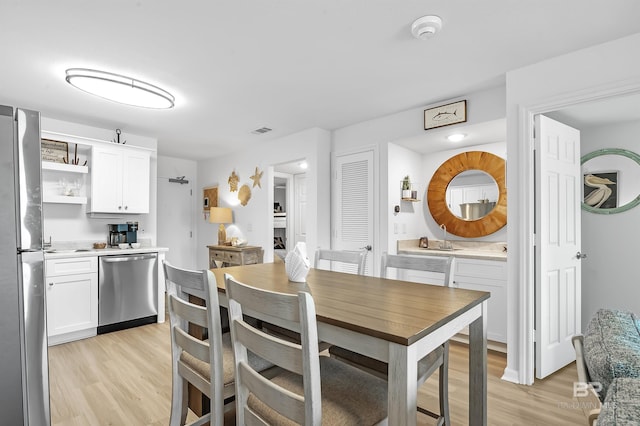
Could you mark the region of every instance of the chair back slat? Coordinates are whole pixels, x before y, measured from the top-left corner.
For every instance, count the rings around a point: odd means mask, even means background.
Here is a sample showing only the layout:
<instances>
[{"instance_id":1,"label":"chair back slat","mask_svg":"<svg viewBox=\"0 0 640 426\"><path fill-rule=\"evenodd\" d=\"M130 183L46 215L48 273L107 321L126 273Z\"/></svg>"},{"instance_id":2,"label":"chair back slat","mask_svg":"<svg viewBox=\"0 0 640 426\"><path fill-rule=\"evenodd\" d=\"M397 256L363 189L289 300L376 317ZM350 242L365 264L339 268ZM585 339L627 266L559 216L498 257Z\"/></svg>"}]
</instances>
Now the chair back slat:
<instances>
[{"instance_id":1,"label":"chair back slat","mask_svg":"<svg viewBox=\"0 0 640 426\"><path fill-rule=\"evenodd\" d=\"M236 372L236 404L237 424L251 424L253 416L248 401L250 394L284 417L301 424L319 424L321 417L320 373L315 309L311 295L302 291L295 295L271 292L246 285L237 281L230 274L225 274L225 283L229 305L229 311ZM303 376L304 395L297 395L262 376L249 365L247 355L248 351L264 357L277 366ZM248 313L259 320L274 319L285 325L291 321L299 323L301 344L295 344L282 337L267 334L246 322L244 314Z\"/></svg>"},{"instance_id":2,"label":"chair back slat","mask_svg":"<svg viewBox=\"0 0 640 426\"><path fill-rule=\"evenodd\" d=\"M209 343L198 339L190 335L180 328L176 328L172 330L177 344L181 347L183 351L188 353L200 360L207 363L210 363L210 347Z\"/></svg>"},{"instance_id":3,"label":"chair back slat","mask_svg":"<svg viewBox=\"0 0 640 426\"><path fill-rule=\"evenodd\" d=\"M384 252L381 258L381 277L387 277L389 267L392 268L407 270L414 270L439 273L444 274L444 286L450 287L452 278L453 260L453 256L431 256L390 255Z\"/></svg>"},{"instance_id":4,"label":"chair back slat","mask_svg":"<svg viewBox=\"0 0 640 426\"><path fill-rule=\"evenodd\" d=\"M320 261L325 260L331 262L338 262L344 264L356 265L358 275L361 275L365 273L365 264L367 251L363 250L359 251L335 250L322 249L318 248L316 251L315 256L314 268L319 269L320 267Z\"/></svg>"},{"instance_id":5,"label":"chair back slat","mask_svg":"<svg viewBox=\"0 0 640 426\"><path fill-rule=\"evenodd\" d=\"M262 358L274 364L284 365L290 371L302 375L303 372L301 346L299 345L273 336L256 329L244 323L237 323L236 332L236 339L250 351Z\"/></svg>"},{"instance_id":6,"label":"chair back slat","mask_svg":"<svg viewBox=\"0 0 640 426\"><path fill-rule=\"evenodd\" d=\"M181 299L173 294L169 294L168 299L170 305L168 309L173 310L174 314L186 321L204 327L208 327L208 320L206 307L199 306Z\"/></svg>"},{"instance_id":7,"label":"chair back slat","mask_svg":"<svg viewBox=\"0 0 640 426\"><path fill-rule=\"evenodd\" d=\"M280 318L283 320L295 323L300 323L299 310L297 304L290 303L292 299L297 299L297 296L271 292L267 292L258 294L251 287L245 286L234 286L234 298L237 300L242 300L243 310L247 315L252 315L252 312L259 313L262 317L267 316L274 318ZM227 296L229 297L229 288L227 287ZM232 276L230 280L234 281Z\"/></svg>"},{"instance_id":8,"label":"chair back slat","mask_svg":"<svg viewBox=\"0 0 640 426\"><path fill-rule=\"evenodd\" d=\"M305 414L305 404L304 397L289 391L267 379L256 372L245 363L242 363L237 366L242 382L251 390L251 394L265 404L279 413L281 413L291 420L300 424L304 424Z\"/></svg>"}]
</instances>

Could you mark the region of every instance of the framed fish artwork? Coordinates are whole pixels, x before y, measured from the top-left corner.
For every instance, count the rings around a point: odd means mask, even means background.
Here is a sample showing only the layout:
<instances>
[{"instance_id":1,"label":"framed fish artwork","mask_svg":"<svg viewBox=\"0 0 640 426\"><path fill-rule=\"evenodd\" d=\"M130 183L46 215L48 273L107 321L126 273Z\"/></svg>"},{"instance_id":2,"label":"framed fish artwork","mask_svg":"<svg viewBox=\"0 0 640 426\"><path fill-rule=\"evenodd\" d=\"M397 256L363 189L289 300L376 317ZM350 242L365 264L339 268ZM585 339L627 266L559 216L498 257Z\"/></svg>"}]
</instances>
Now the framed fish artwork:
<instances>
[{"instance_id":1,"label":"framed fish artwork","mask_svg":"<svg viewBox=\"0 0 640 426\"><path fill-rule=\"evenodd\" d=\"M427 130L444 126L466 122L467 121L466 106L466 100L456 102L436 107L431 108L424 110L424 129Z\"/></svg>"}]
</instances>

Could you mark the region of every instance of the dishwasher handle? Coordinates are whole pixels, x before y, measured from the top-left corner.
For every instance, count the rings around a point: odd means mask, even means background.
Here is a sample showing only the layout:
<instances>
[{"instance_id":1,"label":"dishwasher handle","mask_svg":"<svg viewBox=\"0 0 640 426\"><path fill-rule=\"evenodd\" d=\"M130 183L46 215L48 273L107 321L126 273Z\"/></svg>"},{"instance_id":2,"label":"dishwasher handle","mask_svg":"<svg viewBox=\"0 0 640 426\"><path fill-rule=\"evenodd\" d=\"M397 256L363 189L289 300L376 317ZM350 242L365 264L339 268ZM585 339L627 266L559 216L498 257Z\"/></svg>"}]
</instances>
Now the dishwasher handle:
<instances>
[{"instance_id":1,"label":"dishwasher handle","mask_svg":"<svg viewBox=\"0 0 640 426\"><path fill-rule=\"evenodd\" d=\"M137 261L151 259L156 259L157 255L155 253L151 254L132 255L118 256L101 256L101 261L107 263L126 262L133 261Z\"/></svg>"}]
</instances>

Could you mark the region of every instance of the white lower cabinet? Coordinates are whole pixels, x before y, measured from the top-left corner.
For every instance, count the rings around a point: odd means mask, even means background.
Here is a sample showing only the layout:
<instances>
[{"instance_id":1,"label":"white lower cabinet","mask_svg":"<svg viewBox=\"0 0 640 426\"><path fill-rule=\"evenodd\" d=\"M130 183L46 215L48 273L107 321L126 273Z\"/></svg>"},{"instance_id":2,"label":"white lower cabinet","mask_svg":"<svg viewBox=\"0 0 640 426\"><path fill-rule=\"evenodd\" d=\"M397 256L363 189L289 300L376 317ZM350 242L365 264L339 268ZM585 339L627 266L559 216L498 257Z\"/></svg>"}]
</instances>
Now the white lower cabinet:
<instances>
[{"instance_id":1,"label":"white lower cabinet","mask_svg":"<svg viewBox=\"0 0 640 426\"><path fill-rule=\"evenodd\" d=\"M46 276L45 280L47 315L47 330L49 345L53 345L83 338L95 336L98 324L98 283L97 256L89 257L50 259L46 259Z\"/></svg>"},{"instance_id":2,"label":"white lower cabinet","mask_svg":"<svg viewBox=\"0 0 640 426\"><path fill-rule=\"evenodd\" d=\"M487 339L497 342L507 343L507 264L503 261L486 260L463 258L456 258L455 261L453 283L453 287L471 290L490 292L491 296L488 301L487 326Z\"/></svg>"},{"instance_id":3,"label":"white lower cabinet","mask_svg":"<svg viewBox=\"0 0 640 426\"><path fill-rule=\"evenodd\" d=\"M488 300L487 327L487 339L496 342L507 343L507 265L505 261L489 260L455 257L452 287L480 291L490 292L492 297ZM408 271L399 271L396 276L390 275L388 277L414 282L430 284L443 285L443 279L442 274L410 270ZM464 334L469 334L465 329Z\"/></svg>"}]
</instances>

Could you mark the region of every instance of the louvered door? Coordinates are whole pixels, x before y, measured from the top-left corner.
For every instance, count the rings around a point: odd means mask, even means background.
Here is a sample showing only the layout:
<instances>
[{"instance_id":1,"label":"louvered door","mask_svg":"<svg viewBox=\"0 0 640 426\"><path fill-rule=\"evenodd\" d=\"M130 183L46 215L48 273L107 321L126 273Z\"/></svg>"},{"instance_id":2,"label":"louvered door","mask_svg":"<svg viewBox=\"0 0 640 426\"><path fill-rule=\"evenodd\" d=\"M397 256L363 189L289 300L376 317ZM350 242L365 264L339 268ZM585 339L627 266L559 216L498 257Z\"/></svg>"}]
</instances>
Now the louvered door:
<instances>
[{"instance_id":1,"label":"louvered door","mask_svg":"<svg viewBox=\"0 0 640 426\"><path fill-rule=\"evenodd\" d=\"M372 247L374 234L373 229L373 202L374 198L373 189L373 150L353 154L336 156L335 166L336 209L335 220L333 228L333 248L340 250L360 250L364 247ZM373 257L369 251L366 266L366 275L372 275L373 267ZM334 270L353 272L348 265L335 265Z\"/></svg>"}]
</instances>

